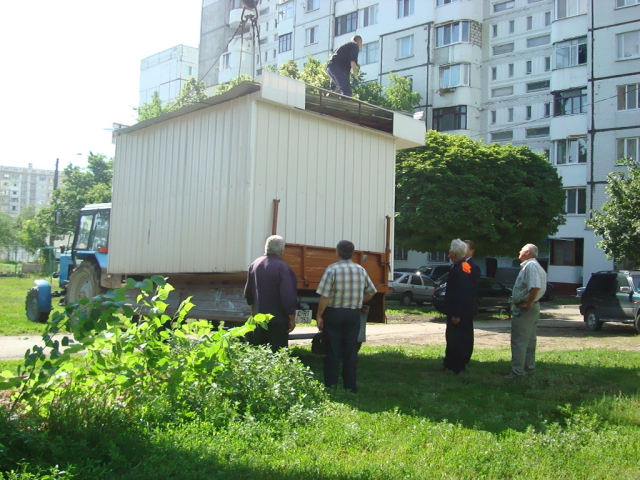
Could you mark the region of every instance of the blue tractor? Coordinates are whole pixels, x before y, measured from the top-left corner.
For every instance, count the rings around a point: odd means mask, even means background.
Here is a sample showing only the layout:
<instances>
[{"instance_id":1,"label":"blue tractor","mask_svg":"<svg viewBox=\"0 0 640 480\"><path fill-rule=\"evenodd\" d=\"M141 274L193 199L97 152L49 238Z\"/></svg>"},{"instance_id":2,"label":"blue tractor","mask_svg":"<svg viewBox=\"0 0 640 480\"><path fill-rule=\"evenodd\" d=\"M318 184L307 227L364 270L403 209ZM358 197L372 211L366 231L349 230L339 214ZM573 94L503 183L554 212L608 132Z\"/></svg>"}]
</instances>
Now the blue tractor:
<instances>
[{"instance_id":1,"label":"blue tractor","mask_svg":"<svg viewBox=\"0 0 640 480\"><path fill-rule=\"evenodd\" d=\"M27 295L26 302L26 311L28 319L35 322L46 322L52 309L52 297L62 297L61 304L74 302L82 298L91 298L107 290L102 285L101 279L106 277L108 262L108 249L109 223L111 208L111 203L87 205L81 209L71 249L61 253L58 277L60 290L53 293L50 282L40 279L35 281L35 286L31 288Z\"/></svg>"}]
</instances>

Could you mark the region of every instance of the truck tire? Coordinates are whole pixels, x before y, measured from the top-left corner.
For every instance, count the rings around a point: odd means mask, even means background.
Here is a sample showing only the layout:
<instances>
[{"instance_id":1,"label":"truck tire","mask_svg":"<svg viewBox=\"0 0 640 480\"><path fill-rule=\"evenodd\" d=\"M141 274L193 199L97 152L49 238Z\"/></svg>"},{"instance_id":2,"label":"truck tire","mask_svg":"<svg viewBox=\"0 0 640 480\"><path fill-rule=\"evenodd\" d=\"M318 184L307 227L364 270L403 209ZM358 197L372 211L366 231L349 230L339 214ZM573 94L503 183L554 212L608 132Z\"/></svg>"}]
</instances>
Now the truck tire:
<instances>
[{"instance_id":1,"label":"truck tire","mask_svg":"<svg viewBox=\"0 0 640 480\"><path fill-rule=\"evenodd\" d=\"M599 319L596 313L595 309L591 308L585 313L584 320L589 331L600 331L602 328L602 323Z\"/></svg>"},{"instance_id":2,"label":"truck tire","mask_svg":"<svg viewBox=\"0 0 640 480\"><path fill-rule=\"evenodd\" d=\"M100 274L99 267L94 263L90 261L84 261L81 265L73 271L69 279L66 291L66 304L68 305L82 298L86 298L90 299L97 295L107 290L100 287Z\"/></svg>"},{"instance_id":3,"label":"truck tire","mask_svg":"<svg viewBox=\"0 0 640 480\"><path fill-rule=\"evenodd\" d=\"M634 325L638 333L640 333L640 314L639 312L636 316L635 320Z\"/></svg>"},{"instance_id":4,"label":"truck tire","mask_svg":"<svg viewBox=\"0 0 640 480\"><path fill-rule=\"evenodd\" d=\"M38 304L38 287L32 287L27 294L25 306L26 308L26 313L28 320L33 321L31 322L46 323L48 320L50 312L45 312L39 311Z\"/></svg>"}]
</instances>

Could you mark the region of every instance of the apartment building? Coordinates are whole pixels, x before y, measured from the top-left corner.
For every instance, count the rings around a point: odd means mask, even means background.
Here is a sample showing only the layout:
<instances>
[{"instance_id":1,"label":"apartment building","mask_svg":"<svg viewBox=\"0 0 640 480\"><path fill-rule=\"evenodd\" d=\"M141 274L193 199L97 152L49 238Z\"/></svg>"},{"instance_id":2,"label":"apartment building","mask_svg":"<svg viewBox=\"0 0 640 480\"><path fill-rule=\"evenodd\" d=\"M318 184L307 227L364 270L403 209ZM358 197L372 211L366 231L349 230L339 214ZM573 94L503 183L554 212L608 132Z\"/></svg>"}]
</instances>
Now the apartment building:
<instances>
[{"instance_id":1,"label":"apartment building","mask_svg":"<svg viewBox=\"0 0 640 480\"><path fill-rule=\"evenodd\" d=\"M50 204L54 185L54 178L55 172L52 170L34 169L30 163L28 168L20 167L0 166L0 211L6 213L15 218L19 216L25 207L33 205L37 211L41 208Z\"/></svg>"},{"instance_id":2,"label":"apartment building","mask_svg":"<svg viewBox=\"0 0 640 480\"><path fill-rule=\"evenodd\" d=\"M176 99L184 86L191 78L198 78L198 48L182 45L178 45L141 60L140 85L140 104L149 103L154 92L158 92L160 98L165 103Z\"/></svg>"},{"instance_id":3,"label":"apartment building","mask_svg":"<svg viewBox=\"0 0 640 480\"><path fill-rule=\"evenodd\" d=\"M265 67L274 69L287 60L294 60L301 69L309 54L324 62L335 48L357 33L364 39L358 62L367 78L385 84L390 73L411 77L413 89L423 98L416 110L422 110L428 128L492 142L527 145L534 151L545 154L558 169L566 192L567 221L548 242L548 278L567 293L586 282L593 271L615 267L595 245L598 241L584 223L591 209L598 209L605 200L606 174L615 170L618 157L638 156L640 125L638 86L640 82L640 0L259 0L256 11L244 11L254 17L242 23L242 0L204 0L203 8L199 67L207 87L236 78L240 72L258 78ZM442 255L398 250L397 265L423 265ZM510 264L512 252L505 252L505 259L498 259L498 266Z\"/></svg>"}]
</instances>

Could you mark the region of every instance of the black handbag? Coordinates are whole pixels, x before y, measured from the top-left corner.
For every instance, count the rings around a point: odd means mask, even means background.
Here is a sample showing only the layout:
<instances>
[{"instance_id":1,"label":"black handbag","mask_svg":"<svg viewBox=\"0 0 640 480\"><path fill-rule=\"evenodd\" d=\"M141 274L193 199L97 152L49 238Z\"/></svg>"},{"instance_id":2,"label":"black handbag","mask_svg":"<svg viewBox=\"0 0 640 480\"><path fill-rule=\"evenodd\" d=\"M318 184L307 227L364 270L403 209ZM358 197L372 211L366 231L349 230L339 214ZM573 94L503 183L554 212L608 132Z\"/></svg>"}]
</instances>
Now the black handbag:
<instances>
[{"instance_id":1,"label":"black handbag","mask_svg":"<svg viewBox=\"0 0 640 480\"><path fill-rule=\"evenodd\" d=\"M320 329L314 336L312 340L311 347L311 353L317 355L327 355L327 346L325 340L324 332Z\"/></svg>"}]
</instances>

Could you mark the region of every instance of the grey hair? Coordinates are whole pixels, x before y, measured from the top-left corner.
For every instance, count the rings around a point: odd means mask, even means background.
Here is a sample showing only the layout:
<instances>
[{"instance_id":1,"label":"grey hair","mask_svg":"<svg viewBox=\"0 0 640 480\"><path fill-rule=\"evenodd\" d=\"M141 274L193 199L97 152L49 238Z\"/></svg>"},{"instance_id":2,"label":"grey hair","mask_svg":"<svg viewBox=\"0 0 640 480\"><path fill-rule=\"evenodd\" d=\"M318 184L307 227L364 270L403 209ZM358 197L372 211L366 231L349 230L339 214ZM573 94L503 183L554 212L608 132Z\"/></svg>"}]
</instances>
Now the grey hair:
<instances>
[{"instance_id":1,"label":"grey hair","mask_svg":"<svg viewBox=\"0 0 640 480\"><path fill-rule=\"evenodd\" d=\"M451 241L450 251L451 251L456 255L458 259L460 259L464 258L467 252L467 244L460 239L455 239Z\"/></svg>"},{"instance_id":2,"label":"grey hair","mask_svg":"<svg viewBox=\"0 0 640 480\"><path fill-rule=\"evenodd\" d=\"M537 258L538 254L538 248L536 245L532 244L529 244L525 245L525 249L526 248L533 258Z\"/></svg>"},{"instance_id":3,"label":"grey hair","mask_svg":"<svg viewBox=\"0 0 640 480\"><path fill-rule=\"evenodd\" d=\"M273 235L268 237L265 243L265 254L272 254L281 255L284 249L285 243L284 238L278 235Z\"/></svg>"}]
</instances>

